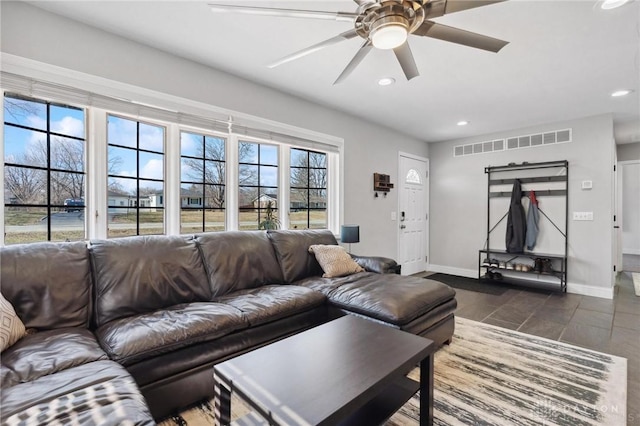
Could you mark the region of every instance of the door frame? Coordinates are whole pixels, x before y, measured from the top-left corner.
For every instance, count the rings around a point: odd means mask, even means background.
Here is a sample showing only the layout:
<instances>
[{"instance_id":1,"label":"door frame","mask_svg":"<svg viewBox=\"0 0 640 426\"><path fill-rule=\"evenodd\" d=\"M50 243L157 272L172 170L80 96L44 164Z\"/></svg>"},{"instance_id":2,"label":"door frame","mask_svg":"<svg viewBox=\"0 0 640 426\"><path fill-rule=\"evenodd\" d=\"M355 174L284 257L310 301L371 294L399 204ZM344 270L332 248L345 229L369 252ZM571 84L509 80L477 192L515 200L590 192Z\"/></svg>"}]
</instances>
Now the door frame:
<instances>
[{"instance_id":1,"label":"door frame","mask_svg":"<svg viewBox=\"0 0 640 426\"><path fill-rule=\"evenodd\" d=\"M624 254L640 255L640 252L631 252L629 251L625 252L622 235L624 231L622 224L624 219L623 214L623 204L625 196L623 189L624 189L624 175L623 171L625 166L640 164L640 159L630 160L617 161L616 174L615 182L616 182L616 224L619 226L618 231L619 231L618 236L620 240L618 244L619 252L619 259L618 270L622 272L622 258Z\"/></svg>"},{"instance_id":2,"label":"door frame","mask_svg":"<svg viewBox=\"0 0 640 426\"><path fill-rule=\"evenodd\" d=\"M430 167L429 158L424 157L402 151L398 151L397 176L397 185L398 189L397 208L396 212L401 211L401 197L400 192L403 176L401 176L401 162L402 157L408 158L419 161L424 162L426 166L427 176L425 179L425 189L426 197L424 206L427 215L425 223L425 254L426 258L425 267L427 270L430 262L430 239L429 235L430 223L430 206L429 202L430 196ZM401 246L400 248L401 233L399 215L396 213L396 228L397 250L396 258L401 262Z\"/></svg>"}]
</instances>

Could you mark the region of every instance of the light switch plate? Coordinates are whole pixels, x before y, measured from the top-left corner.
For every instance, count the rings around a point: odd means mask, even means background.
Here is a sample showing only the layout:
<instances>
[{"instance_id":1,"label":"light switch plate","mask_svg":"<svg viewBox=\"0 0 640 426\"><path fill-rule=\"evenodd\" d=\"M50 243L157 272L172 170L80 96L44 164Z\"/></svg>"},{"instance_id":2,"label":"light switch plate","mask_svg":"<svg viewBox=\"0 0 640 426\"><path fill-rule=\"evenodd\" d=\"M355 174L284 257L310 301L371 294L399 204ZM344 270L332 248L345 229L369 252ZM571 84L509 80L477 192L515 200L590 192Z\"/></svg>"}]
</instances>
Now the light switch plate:
<instances>
[{"instance_id":1,"label":"light switch plate","mask_svg":"<svg viewBox=\"0 0 640 426\"><path fill-rule=\"evenodd\" d=\"M573 212L573 217L572 217L574 221L593 221L593 212Z\"/></svg>"},{"instance_id":2,"label":"light switch plate","mask_svg":"<svg viewBox=\"0 0 640 426\"><path fill-rule=\"evenodd\" d=\"M397 219L397 214L394 210L392 213L391 211L391 219L392 221L396 221Z\"/></svg>"},{"instance_id":3,"label":"light switch plate","mask_svg":"<svg viewBox=\"0 0 640 426\"><path fill-rule=\"evenodd\" d=\"M588 189L592 189L593 187L593 182L590 180L584 180L586 181L582 181L582 189L584 190Z\"/></svg>"}]
</instances>

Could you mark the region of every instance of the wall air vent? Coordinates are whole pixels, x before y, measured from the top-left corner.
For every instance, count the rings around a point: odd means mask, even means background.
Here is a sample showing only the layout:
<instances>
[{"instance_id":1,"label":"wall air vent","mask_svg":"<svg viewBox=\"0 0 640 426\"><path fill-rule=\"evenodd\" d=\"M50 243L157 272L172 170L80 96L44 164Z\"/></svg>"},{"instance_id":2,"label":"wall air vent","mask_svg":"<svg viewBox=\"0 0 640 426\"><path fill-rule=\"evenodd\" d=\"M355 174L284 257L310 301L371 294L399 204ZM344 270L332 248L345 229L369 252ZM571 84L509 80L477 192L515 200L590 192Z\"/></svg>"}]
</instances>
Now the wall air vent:
<instances>
[{"instance_id":1,"label":"wall air vent","mask_svg":"<svg viewBox=\"0 0 640 426\"><path fill-rule=\"evenodd\" d=\"M572 129L563 129L554 131L536 134L509 137L501 139L454 146L453 151L453 156L457 157L508 150L536 147L552 144L572 142Z\"/></svg>"}]
</instances>

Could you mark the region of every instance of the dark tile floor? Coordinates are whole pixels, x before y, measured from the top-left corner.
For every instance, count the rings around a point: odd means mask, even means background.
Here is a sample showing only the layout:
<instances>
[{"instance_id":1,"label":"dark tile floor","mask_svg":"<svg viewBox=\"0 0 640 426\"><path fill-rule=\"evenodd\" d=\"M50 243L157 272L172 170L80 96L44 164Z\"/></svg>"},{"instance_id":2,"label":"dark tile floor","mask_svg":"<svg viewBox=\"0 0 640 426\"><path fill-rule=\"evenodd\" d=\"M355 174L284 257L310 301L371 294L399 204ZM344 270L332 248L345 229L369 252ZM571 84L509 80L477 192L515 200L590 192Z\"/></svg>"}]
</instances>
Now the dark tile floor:
<instances>
[{"instance_id":1,"label":"dark tile floor","mask_svg":"<svg viewBox=\"0 0 640 426\"><path fill-rule=\"evenodd\" d=\"M582 295L544 292L514 286L501 295L482 294L478 292L456 289L458 305L456 313L460 317L495 325L624 357L628 359L627 408L629 425L640 425L640 297L635 296L631 275L623 272L619 277L614 299L610 300Z\"/></svg>"}]
</instances>

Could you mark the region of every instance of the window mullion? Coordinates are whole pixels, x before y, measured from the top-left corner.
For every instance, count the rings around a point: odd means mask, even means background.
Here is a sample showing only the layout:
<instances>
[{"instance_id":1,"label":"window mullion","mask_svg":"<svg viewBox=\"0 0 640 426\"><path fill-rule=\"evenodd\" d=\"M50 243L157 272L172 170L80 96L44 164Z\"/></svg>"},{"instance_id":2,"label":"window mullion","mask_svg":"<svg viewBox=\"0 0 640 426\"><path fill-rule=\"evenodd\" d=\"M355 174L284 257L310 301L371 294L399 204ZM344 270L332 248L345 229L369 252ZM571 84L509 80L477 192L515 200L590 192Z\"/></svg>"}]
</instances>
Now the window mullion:
<instances>
[{"instance_id":1,"label":"window mullion","mask_svg":"<svg viewBox=\"0 0 640 426\"><path fill-rule=\"evenodd\" d=\"M168 235L180 235L181 217L181 182L180 169L181 165L180 160L180 130L178 124L170 124L167 130L164 150L165 154L165 179L163 187L164 199L162 204L164 209L165 233Z\"/></svg>"},{"instance_id":2,"label":"window mullion","mask_svg":"<svg viewBox=\"0 0 640 426\"><path fill-rule=\"evenodd\" d=\"M86 170L87 182L85 204L87 223L87 234L89 239L106 239L108 224L108 205L107 198L108 179L107 118L107 111L91 107L88 111L87 140L86 146L87 166Z\"/></svg>"},{"instance_id":3,"label":"window mullion","mask_svg":"<svg viewBox=\"0 0 640 426\"><path fill-rule=\"evenodd\" d=\"M232 134L227 138L226 161L226 199L226 228L229 230L239 230L239 180L238 175L239 171L239 167L238 163L239 159L239 144L237 135Z\"/></svg>"},{"instance_id":4,"label":"window mullion","mask_svg":"<svg viewBox=\"0 0 640 426\"><path fill-rule=\"evenodd\" d=\"M278 198L278 214L282 229L289 229L290 225L290 213L289 209L290 203L290 181L289 177L290 173L290 146L280 145L279 150L279 167Z\"/></svg>"}]
</instances>

